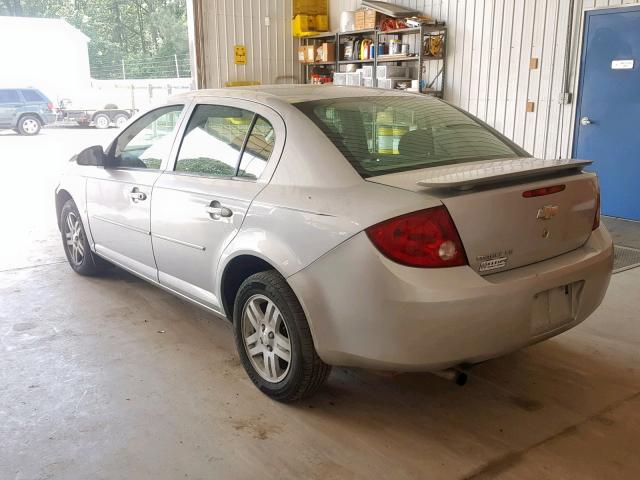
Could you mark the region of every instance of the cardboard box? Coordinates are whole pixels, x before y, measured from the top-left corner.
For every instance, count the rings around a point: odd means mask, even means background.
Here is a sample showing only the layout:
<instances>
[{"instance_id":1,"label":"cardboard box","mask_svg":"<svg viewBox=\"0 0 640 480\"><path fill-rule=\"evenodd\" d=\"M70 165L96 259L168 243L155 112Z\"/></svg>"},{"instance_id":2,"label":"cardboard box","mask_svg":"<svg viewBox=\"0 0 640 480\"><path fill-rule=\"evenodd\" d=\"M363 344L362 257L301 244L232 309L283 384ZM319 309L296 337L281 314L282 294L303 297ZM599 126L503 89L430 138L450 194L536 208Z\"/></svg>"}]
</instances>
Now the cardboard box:
<instances>
[{"instance_id":1,"label":"cardboard box","mask_svg":"<svg viewBox=\"0 0 640 480\"><path fill-rule=\"evenodd\" d=\"M380 79L387 78L392 78L397 77L404 78L408 77L408 67L388 65L378 65L376 71L376 78Z\"/></svg>"},{"instance_id":2,"label":"cardboard box","mask_svg":"<svg viewBox=\"0 0 640 480\"><path fill-rule=\"evenodd\" d=\"M369 29L373 29L377 28L378 21L380 20L380 15L374 10L366 10L362 9L355 12L355 29L358 30Z\"/></svg>"},{"instance_id":3,"label":"cardboard box","mask_svg":"<svg viewBox=\"0 0 640 480\"><path fill-rule=\"evenodd\" d=\"M377 24L380 18L380 17L379 13L374 10L365 10L364 28L367 29L372 29L377 28Z\"/></svg>"},{"instance_id":4,"label":"cardboard box","mask_svg":"<svg viewBox=\"0 0 640 480\"><path fill-rule=\"evenodd\" d=\"M361 86L362 84L362 72L350 72L346 74L346 85L351 86Z\"/></svg>"},{"instance_id":5,"label":"cardboard box","mask_svg":"<svg viewBox=\"0 0 640 480\"><path fill-rule=\"evenodd\" d=\"M343 72L335 72L333 76L333 84L336 85L346 85L347 83L347 73Z\"/></svg>"},{"instance_id":6,"label":"cardboard box","mask_svg":"<svg viewBox=\"0 0 640 480\"><path fill-rule=\"evenodd\" d=\"M316 61L321 62L335 62L335 43L331 42L325 42L320 45L317 50L316 55Z\"/></svg>"},{"instance_id":7,"label":"cardboard box","mask_svg":"<svg viewBox=\"0 0 640 480\"><path fill-rule=\"evenodd\" d=\"M299 46L298 49L298 59L300 63L306 63L306 46Z\"/></svg>"},{"instance_id":8,"label":"cardboard box","mask_svg":"<svg viewBox=\"0 0 640 480\"><path fill-rule=\"evenodd\" d=\"M314 63L316 58L316 52L317 48L316 45L307 45L303 48L305 48L305 62L308 63Z\"/></svg>"}]
</instances>

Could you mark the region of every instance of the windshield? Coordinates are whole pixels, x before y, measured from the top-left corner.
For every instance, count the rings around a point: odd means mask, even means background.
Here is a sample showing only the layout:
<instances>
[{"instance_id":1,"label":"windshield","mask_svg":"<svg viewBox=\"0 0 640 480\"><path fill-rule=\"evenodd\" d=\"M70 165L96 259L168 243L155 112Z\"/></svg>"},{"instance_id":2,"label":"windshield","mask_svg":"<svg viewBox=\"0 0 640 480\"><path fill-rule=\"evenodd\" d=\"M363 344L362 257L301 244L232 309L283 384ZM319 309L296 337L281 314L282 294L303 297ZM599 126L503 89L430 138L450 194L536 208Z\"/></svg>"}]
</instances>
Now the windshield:
<instances>
[{"instance_id":1,"label":"windshield","mask_svg":"<svg viewBox=\"0 0 640 480\"><path fill-rule=\"evenodd\" d=\"M441 165L502 158L528 157L528 154L489 126L445 102L426 96L381 96L371 97L355 97L319 100L294 104L316 124L344 155L362 177L368 177Z\"/></svg>"}]
</instances>

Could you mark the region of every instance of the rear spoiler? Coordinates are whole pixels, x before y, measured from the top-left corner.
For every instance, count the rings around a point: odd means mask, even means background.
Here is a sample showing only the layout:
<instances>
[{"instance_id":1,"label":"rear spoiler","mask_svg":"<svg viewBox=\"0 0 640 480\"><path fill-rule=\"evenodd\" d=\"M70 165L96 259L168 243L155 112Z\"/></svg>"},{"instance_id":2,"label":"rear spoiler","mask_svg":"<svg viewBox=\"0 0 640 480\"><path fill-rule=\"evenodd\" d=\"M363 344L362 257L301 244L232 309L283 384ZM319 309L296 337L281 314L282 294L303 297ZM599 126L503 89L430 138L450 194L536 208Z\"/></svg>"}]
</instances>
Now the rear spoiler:
<instances>
[{"instance_id":1,"label":"rear spoiler","mask_svg":"<svg viewBox=\"0 0 640 480\"><path fill-rule=\"evenodd\" d=\"M594 163L589 160L553 159L519 158L517 159L505 159L475 162L429 168L427 172L428 176L416 183L420 186L431 187L469 189L475 186L500 182L506 180L515 180L524 178L544 175L560 171L571 170L581 171L584 167Z\"/></svg>"}]
</instances>

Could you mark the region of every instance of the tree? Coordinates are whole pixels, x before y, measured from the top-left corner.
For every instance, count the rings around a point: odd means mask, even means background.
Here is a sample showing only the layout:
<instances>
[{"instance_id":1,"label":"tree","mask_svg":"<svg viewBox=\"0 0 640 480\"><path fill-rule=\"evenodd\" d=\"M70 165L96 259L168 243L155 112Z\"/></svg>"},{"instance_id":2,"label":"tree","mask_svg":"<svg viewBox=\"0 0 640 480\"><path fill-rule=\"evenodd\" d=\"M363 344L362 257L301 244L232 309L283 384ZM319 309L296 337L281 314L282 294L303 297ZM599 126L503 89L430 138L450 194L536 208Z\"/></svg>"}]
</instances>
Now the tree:
<instances>
[{"instance_id":1,"label":"tree","mask_svg":"<svg viewBox=\"0 0 640 480\"><path fill-rule=\"evenodd\" d=\"M57 18L64 19L87 35L91 40L89 44L89 53L92 75L96 78L121 78L123 61L126 67L128 78L145 78L171 76L175 75L177 54L178 67L183 77L188 74L188 50L186 9L185 0L0 0L0 15Z\"/></svg>"}]
</instances>

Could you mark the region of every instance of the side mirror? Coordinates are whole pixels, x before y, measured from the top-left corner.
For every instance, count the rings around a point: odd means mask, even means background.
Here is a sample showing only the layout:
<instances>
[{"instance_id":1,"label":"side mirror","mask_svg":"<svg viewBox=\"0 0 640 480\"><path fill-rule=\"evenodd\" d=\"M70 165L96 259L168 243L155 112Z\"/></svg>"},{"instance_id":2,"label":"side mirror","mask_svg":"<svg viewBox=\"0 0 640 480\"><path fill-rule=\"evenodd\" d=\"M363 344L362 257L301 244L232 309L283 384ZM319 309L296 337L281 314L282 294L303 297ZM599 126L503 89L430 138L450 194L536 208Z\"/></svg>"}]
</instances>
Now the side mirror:
<instances>
[{"instance_id":1,"label":"side mirror","mask_svg":"<svg viewBox=\"0 0 640 480\"><path fill-rule=\"evenodd\" d=\"M80 152L76 157L76 162L78 165L89 166L104 166L105 160L105 154L102 146L97 145L97 146L88 147Z\"/></svg>"}]
</instances>

